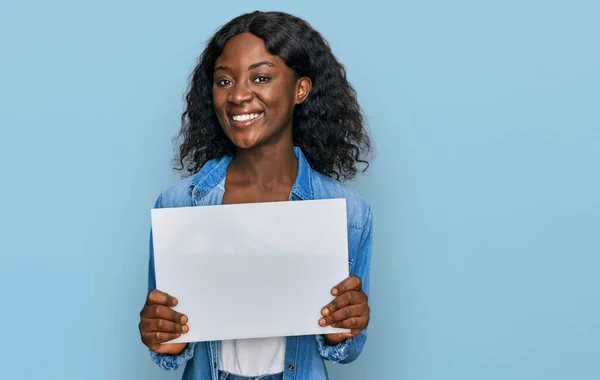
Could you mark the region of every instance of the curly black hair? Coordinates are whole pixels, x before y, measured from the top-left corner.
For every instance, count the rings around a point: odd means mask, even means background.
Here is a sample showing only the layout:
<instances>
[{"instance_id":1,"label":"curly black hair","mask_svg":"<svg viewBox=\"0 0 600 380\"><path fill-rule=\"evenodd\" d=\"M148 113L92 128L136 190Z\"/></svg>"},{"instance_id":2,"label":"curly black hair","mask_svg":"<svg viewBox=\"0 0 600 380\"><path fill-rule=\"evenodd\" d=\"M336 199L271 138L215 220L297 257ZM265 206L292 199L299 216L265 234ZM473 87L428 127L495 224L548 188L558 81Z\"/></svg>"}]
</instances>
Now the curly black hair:
<instances>
[{"instance_id":1,"label":"curly black hair","mask_svg":"<svg viewBox=\"0 0 600 380\"><path fill-rule=\"evenodd\" d=\"M222 52L227 41L236 35L248 32L264 40L267 51L280 57L295 73L297 77L308 77L312 80L313 86L308 98L301 104L294 107L293 130L294 145L300 147L313 169L338 180L346 180L354 178L359 170L358 165L364 165L364 171L370 166L367 160L372 152L372 144L361 109L357 101L356 92L347 80L345 67L334 56L327 41L305 21L295 16L281 12L265 12L255 11L235 18L220 28L208 42L191 76L189 91L186 96L186 108L182 115L182 126L176 141L183 139L176 158L176 171L184 171L189 175L196 174L207 161L235 152L235 147L222 130L215 113L212 93L215 62Z\"/></svg>"}]
</instances>

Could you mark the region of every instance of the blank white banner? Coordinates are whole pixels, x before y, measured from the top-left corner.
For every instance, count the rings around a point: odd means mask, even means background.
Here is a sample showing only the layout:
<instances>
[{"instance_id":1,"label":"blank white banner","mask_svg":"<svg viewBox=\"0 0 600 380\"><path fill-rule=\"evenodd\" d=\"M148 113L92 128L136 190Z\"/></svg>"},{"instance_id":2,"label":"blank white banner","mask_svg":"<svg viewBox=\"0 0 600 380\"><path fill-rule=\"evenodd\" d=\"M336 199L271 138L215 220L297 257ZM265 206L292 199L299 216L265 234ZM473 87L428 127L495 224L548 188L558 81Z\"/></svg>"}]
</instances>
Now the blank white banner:
<instances>
[{"instance_id":1,"label":"blank white banner","mask_svg":"<svg viewBox=\"0 0 600 380\"><path fill-rule=\"evenodd\" d=\"M169 293L180 301L174 309L188 316L190 331L171 343L336 333L350 330L329 327L323 328L318 325L321 309L334 298L330 292L333 287L348 276L347 216L345 199L317 200L155 209L151 209L155 267L157 289Z\"/></svg>"}]
</instances>

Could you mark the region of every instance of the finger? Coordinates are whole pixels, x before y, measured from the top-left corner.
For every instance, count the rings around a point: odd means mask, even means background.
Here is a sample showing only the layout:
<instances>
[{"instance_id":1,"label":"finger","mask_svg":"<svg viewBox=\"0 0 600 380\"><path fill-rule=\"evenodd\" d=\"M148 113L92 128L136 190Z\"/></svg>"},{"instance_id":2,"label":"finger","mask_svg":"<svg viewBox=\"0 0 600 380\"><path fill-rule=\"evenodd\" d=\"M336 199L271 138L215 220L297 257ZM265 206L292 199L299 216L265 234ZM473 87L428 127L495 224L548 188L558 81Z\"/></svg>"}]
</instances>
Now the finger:
<instances>
[{"instance_id":1,"label":"finger","mask_svg":"<svg viewBox=\"0 0 600 380\"><path fill-rule=\"evenodd\" d=\"M340 309L332 313L327 316L320 319L319 323L322 327L354 317L359 317L368 316L369 312L369 308L367 304L360 304L358 305L350 305Z\"/></svg>"},{"instance_id":2,"label":"finger","mask_svg":"<svg viewBox=\"0 0 600 380\"><path fill-rule=\"evenodd\" d=\"M144 308L142 312L142 319L164 319L169 321L176 322L182 324L186 324L188 320L187 316L181 313L179 313L169 307L160 305L151 305Z\"/></svg>"},{"instance_id":3,"label":"finger","mask_svg":"<svg viewBox=\"0 0 600 380\"><path fill-rule=\"evenodd\" d=\"M166 342L177 338L182 335L179 333L157 332L149 332L142 335L142 339L143 343L150 347L155 347Z\"/></svg>"},{"instance_id":4,"label":"finger","mask_svg":"<svg viewBox=\"0 0 600 380\"><path fill-rule=\"evenodd\" d=\"M146 300L146 305L152 305L156 304L157 305L174 306L178 303L177 299L166 293L153 288L148 294Z\"/></svg>"},{"instance_id":5,"label":"finger","mask_svg":"<svg viewBox=\"0 0 600 380\"><path fill-rule=\"evenodd\" d=\"M356 304L367 303L367 296L361 291L350 291L342 294L337 297L322 309L321 312L323 316L327 316L333 313L338 310L343 308L349 305Z\"/></svg>"},{"instance_id":6,"label":"finger","mask_svg":"<svg viewBox=\"0 0 600 380\"><path fill-rule=\"evenodd\" d=\"M189 326L163 319L143 319L140 323L140 330L142 333L157 332L183 333L187 333L189 330Z\"/></svg>"},{"instance_id":7,"label":"finger","mask_svg":"<svg viewBox=\"0 0 600 380\"><path fill-rule=\"evenodd\" d=\"M352 317L335 323L330 326L337 328L343 328L352 329L353 335L355 331L361 332L367 325L368 317L364 316L365 317Z\"/></svg>"},{"instance_id":8,"label":"finger","mask_svg":"<svg viewBox=\"0 0 600 380\"><path fill-rule=\"evenodd\" d=\"M354 275L347 278L334 287L330 293L335 296L342 294L347 291L358 291L362 289L362 282L360 278Z\"/></svg>"}]
</instances>

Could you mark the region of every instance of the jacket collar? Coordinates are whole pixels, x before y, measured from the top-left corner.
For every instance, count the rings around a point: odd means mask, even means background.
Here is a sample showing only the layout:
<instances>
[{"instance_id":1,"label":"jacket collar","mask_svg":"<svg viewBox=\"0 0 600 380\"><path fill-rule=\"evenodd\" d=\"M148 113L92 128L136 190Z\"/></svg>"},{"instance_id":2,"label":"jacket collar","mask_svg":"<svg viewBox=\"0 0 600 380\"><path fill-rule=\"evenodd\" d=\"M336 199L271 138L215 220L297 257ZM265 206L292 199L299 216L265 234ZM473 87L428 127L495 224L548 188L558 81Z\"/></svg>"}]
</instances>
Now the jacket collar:
<instances>
[{"instance_id":1,"label":"jacket collar","mask_svg":"<svg viewBox=\"0 0 600 380\"><path fill-rule=\"evenodd\" d=\"M203 167L193 178L191 182L192 198L197 205L200 199L217 187L224 191L225 178L228 167L234 155L229 154L219 159L215 159L208 162ZM290 200L314 200L312 170L302 151L299 147L294 147L294 151L298 162L298 172L291 191Z\"/></svg>"}]
</instances>

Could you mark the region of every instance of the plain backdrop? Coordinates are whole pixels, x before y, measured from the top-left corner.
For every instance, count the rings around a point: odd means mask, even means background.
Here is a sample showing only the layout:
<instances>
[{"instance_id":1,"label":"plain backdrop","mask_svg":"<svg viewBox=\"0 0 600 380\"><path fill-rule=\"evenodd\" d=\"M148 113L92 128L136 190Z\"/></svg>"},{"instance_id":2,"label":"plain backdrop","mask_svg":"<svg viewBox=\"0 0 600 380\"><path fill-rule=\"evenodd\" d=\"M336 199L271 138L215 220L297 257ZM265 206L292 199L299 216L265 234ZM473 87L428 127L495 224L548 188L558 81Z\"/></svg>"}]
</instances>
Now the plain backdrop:
<instances>
[{"instance_id":1,"label":"plain backdrop","mask_svg":"<svg viewBox=\"0 0 600 380\"><path fill-rule=\"evenodd\" d=\"M357 91L377 146L377 156L368 172L349 185L359 190L374 210L370 339L361 357L354 364L329 366L332 379L485 380L506 379L599 380L600 334L600 90L600 4L596 1L382 1L332 2L305 0L289 4L278 1L81 1L1 0L0 7L0 296L0 379L178 379L182 372L166 373L155 367L139 338L137 325L146 290L150 208L160 192L181 178L171 170L172 140L178 129L188 77L205 42L217 28L235 16L251 10L284 10L305 18L327 38Z\"/></svg>"}]
</instances>

